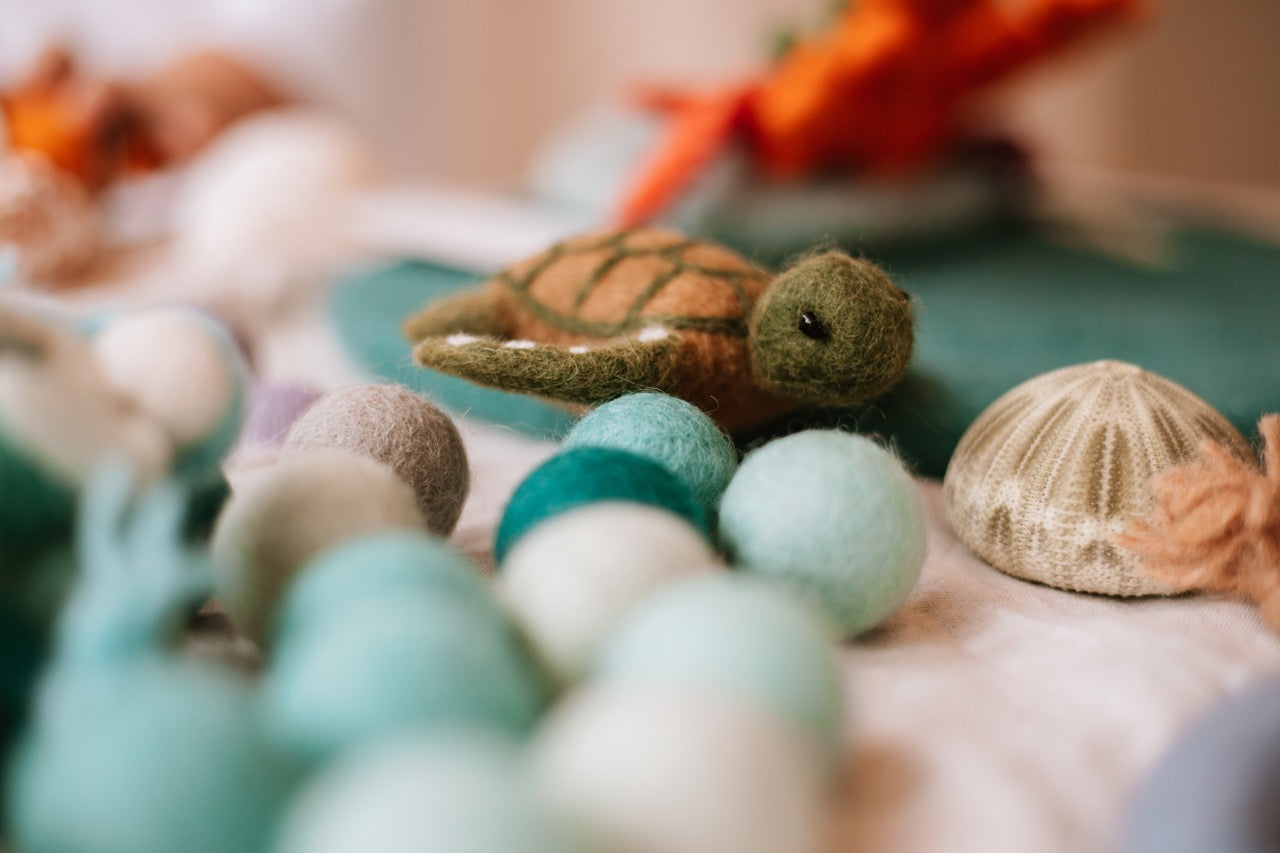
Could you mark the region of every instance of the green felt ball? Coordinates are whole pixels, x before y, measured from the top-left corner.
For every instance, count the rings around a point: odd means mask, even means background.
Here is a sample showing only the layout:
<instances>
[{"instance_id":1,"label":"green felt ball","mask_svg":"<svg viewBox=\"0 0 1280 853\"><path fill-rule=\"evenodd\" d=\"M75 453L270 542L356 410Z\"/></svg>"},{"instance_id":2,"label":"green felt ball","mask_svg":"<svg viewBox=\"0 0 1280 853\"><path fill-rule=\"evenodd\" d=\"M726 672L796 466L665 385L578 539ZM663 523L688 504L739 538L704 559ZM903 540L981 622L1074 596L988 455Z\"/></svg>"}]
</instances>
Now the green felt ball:
<instances>
[{"instance_id":1,"label":"green felt ball","mask_svg":"<svg viewBox=\"0 0 1280 853\"><path fill-rule=\"evenodd\" d=\"M600 651L595 672L596 681L713 690L780 716L807 729L820 750L832 758L839 755L842 713L842 690L834 655L834 633L823 614L779 584L751 577L717 573L675 583L653 592L633 609Z\"/></svg>"},{"instance_id":2,"label":"green felt ball","mask_svg":"<svg viewBox=\"0 0 1280 853\"><path fill-rule=\"evenodd\" d=\"M114 850L138 853L251 853L269 848L279 813L293 793L300 773L297 764L268 743L260 730L258 699L251 685L221 672L152 656L121 666L60 670L42 684L36 710L10 765L7 795L12 842L30 853L73 853Z\"/></svg>"},{"instance_id":3,"label":"green felt ball","mask_svg":"<svg viewBox=\"0 0 1280 853\"><path fill-rule=\"evenodd\" d=\"M545 676L511 623L493 619L493 611L446 589L353 600L349 605L279 638L265 682L264 695L268 724L277 741L305 760L319 762L373 739L418 729L467 724L521 737L533 728L549 697Z\"/></svg>"},{"instance_id":4,"label":"green felt ball","mask_svg":"<svg viewBox=\"0 0 1280 853\"><path fill-rule=\"evenodd\" d=\"M709 513L713 513L737 463L737 455L731 442L710 417L695 406L679 398L656 392L642 392L624 396L603 404L587 414L569 433L565 441L565 448L592 446L609 447L629 451L663 464L687 485Z\"/></svg>"},{"instance_id":5,"label":"green felt ball","mask_svg":"<svg viewBox=\"0 0 1280 853\"><path fill-rule=\"evenodd\" d=\"M5 562L15 564L67 538L71 530L77 486L70 478L55 472L51 466L40 464L39 458L11 437L6 436L0 423L0 551Z\"/></svg>"},{"instance_id":6,"label":"green felt ball","mask_svg":"<svg viewBox=\"0 0 1280 853\"><path fill-rule=\"evenodd\" d=\"M424 593L443 592L499 616L500 609L486 582L466 559L430 534L408 530L379 533L347 541L324 552L307 564L290 585L274 622L273 631L279 636L306 629L358 600Z\"/></svg>"},{"instance_id":7,"label":"green felt ball","mask_svg":"<svg viewBox=\"0 0 1280 853\"><path fill-rule=\"evenodd\" d=\"M925 552L925 520L917 492L909 474L892 454L868 438L845 432L809 430L767 444L747 455L721 500L720 537L729 558L747 570L784 580L827 612L845 636L854 636L875 627L903 604L920 574Z\"/></svg>"},{"instance_id":8,"label":"green felt ball","mask_svg":"<svg viewBox=\"0 0 1280 853\"><path fill-rule=\"evenodd\" d=\"M528 476L516 490L506 508L497 531L494 552L495 558L500 564L514 543L536 525L565 511L590 503L605 501L622 501L662 507L684 518L710 539L710 529L706 513L687 485L661 464L631 452L612 448L577 447L553 457Z\"/></svg>"},{"instance_id":9,"label":"green felt ball","mask_svg":"<svg viewBox=\"0 0 1280 853\"><path fill-rule=\"evenodd\" d=\"M399 737L338 761L304 790L285 818L278 848L281 853L348 853L365 850L383 853L420 853L427 850L454 853L569 853L588 850L568 829L544 811L526 779L518 744L488 733L466 730Z\"/></svg>"}]
</instances>

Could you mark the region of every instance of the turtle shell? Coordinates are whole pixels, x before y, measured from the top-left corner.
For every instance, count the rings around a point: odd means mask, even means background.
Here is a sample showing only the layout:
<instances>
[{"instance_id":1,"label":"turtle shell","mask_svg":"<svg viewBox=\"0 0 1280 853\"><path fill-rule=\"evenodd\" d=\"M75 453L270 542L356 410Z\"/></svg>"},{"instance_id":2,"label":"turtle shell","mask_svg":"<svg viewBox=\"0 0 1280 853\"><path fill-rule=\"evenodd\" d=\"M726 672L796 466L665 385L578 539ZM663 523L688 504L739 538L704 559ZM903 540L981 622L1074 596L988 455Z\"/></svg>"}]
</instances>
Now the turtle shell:
<instances>
[{"instance_id":1,"label":"turtle shell","mask_svg":"<svg viewBox=\"0 0 1280 853\"><path fill-rule=\"evenodd\" d=\"M746 339L748 311L772 279L770 275L724 247L656 228L588 235L568 240L499 273L491 282L502 291L508 316L501 319L512 337L545 343L571 345L634 334L655 326L674 332L689 332Z\"/></svg>"}]
</instances>

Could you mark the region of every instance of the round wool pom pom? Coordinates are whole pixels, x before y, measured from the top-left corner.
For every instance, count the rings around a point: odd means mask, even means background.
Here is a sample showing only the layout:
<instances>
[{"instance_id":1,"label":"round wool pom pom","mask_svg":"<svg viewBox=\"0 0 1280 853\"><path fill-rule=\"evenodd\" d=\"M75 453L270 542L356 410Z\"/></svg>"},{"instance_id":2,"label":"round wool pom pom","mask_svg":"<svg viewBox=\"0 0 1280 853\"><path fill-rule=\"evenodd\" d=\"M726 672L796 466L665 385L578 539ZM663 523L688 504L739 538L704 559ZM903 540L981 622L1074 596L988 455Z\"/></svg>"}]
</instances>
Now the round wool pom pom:
<instances>
[{"instance_id":1,"label":"round wool pom pom","mask_svg":"<svg viewBox=\"0 0 1280 853\"><path fill-rule=\"evenodd\" d=\"M517 488L506 508L497 530L494 552L495 559L500 565L516 541L534 527L554 516L582 505L602 501L619 501L661 507L685 519L710 540L710 530L705 511L686 485L663 465L633 453L612 448L578 447L555 456L533 471Z\"/></svg>"},{"instance_id":2,"label":"round wool pom pom","mask_svg":"<svg viewBox=\"0 0 1280 853\"><path fill-rule=\"evenodd\" d=\"M635 606L602 647L593 676L599 681L721 691L725 695L786 719L809 731L826 760L840 755L842 720L842 689L833 649L834 636L824 616L781 585L727 573L687 580L661 588Z\"/></svg>"},{"instance_id":3,"label":"round wool pom pom","mask_svg":"<svg viewBox=\"0 0 1280 853\"><path fill-rule=\"evenodd\" d=\"M278 850L282 853L351 853L376 850L380 853L422 853L427 850L454 853L569 853L586 849L540 807L522 777L523 766L513 743L482 732L453 731L446 733L399 738L357 752L336 762L302 792L285 817Z\"/></svg>"},{"instance_id":4,"label":"round wool pom pom","mask_svg":"<svg viewBox=\"0 0 1280 853\"><path fill-rule=\"evenodd\" d=\"M273 624L273 636L283 636L321 624L331 614L359 600L436 592L452 596L465 604L492 611L495 618L503 616L503 612L487 583L470 563L447 545L430 534L416 531L398 530L378 533L344 542L325 551L305 565L290 584Z\"/></svg>"},{"instance_id":5,"label":"round wool pom pom","mask_svg":"<svg viewBox=\"0 0 1280 853\"><path fill-rule=\"evenodd\" d=\"M17 749L10 771L7 796L12 842L30 853L89 853L112 850L140 853L246 853L270 848L279 813L293 793L299 773L293 761L277 751L261 736L257 694L248 684L216 671L150 656L125 666L64 669L43 683L32 722Z\"/></svg>"},{"instance_id":6,"label":"round wool pom pom","mask_svg":"<svg viewBox=\"0 0 1280 853\"><path fill-rule=\"evenodd\" d=\"M581 690L557 708L541 731L532 751L533 777L555 813L592 829L608 849L658 851L665 853L807 853L818 848L823 795L822 774L809 743L798 730L772 716L704 694L611 688Z\"/></svg>"},{"instance_id":7,"label":"round wool pom pom","mask_svg":"<svg viewBox=\"0 0 1280 853\"><path fill-rule=\"evenodd\" d=\"M846 637L874 628L903 604L919 576L925 553L925 520L916 490L908 473L892 454L868 438L845 432L811 430L777 440L749 453L731 482L721 502L720 537L730 559L747 570L782 579L825 610Z\"/></svg>"},{"instance_id":8,"label":"round wool pom pom","mask_svg":"<svg viewBox=\"0 0 1280 853\"><path fill-rule=\"evenodd\" d=\"M112 320L93 338L91 345L96 359L114 390L164 429L179 452L174 463L177 472L202 478L216 470L237 439L244 417L249 371L233 337L223 326L202 312L180 308L165 308L126 314Z\"/></svg>"},{"instance_id":9,"label":"round wool pom pom","mask_svg":"<svg viewBox=\"0 0 1280 853\"><path fill-rule=\"evenodd\" d=\"M502 565L501 588L514 613L554 674L562 681L572 681L586 674L601 640L634 603L664 583L710 570L717 560L703 536L685 520L660 508L624 503L605 502L585 505L554 517L535 528L513 546Z\"/></svg>"},{"instance_id":10,"label":"round wool pom pom","mask_svg":"<svg viewBox=\"0 0 1280 853\"><path fill-rule=\"evenodd\" d=\"M217 522L212 543L216 593L229 616L241 631L260 644L265 639L270 619L283 590L300 568L312 558L341 541L382 531L401 529L423 530L423 522L412 491L385 466L357 454L334 449L296 453L257 473L234 494Z\"/></svg>"},{"instance_id":11,"label":"round wool pom pom","mask_svg":"<svg viewBox=\"0 0 1280 853\"><path fill-rule=\"evenodd\" d=\"M605 403L586 414L572 429L565 440L565 448L589 446L608 447L629 451L663 464L687 485L709 513L714 512L737 464L737 455L732 443L711 418L691 403L670 395L654 392L641 392L627 395Z\"/></svg>"},{"instance_id":12,"label":"round wool pom pom","mask_svg":"<svg viewBox=\"0 0 1280 853\"><path fill-rule=\"evenodd\" d=\"M413 488L429 531L447 536L455 527L469 488L469 470L465 450L457 429L447 415L423 397L399 385L367 384L328 394L310 407L291 428L286 441L286 451L334 447L361 453L388 466Z\"/></svg>"},{"instance_id":13,"label":"round wool pom pom","mask_svg":"<svg viewBox=\"0 0 1280 853\"><path fill-rule=\"evenodd\" d=\"M445 588L359 598L279 637L263 689L268 724L277 741L308 761L322 761L365 741L413 730L445 725L470 724L522 736L534 726L549 696L542 672L510 621L494 619L495 610Z\"/></svg>"}]
</instances>

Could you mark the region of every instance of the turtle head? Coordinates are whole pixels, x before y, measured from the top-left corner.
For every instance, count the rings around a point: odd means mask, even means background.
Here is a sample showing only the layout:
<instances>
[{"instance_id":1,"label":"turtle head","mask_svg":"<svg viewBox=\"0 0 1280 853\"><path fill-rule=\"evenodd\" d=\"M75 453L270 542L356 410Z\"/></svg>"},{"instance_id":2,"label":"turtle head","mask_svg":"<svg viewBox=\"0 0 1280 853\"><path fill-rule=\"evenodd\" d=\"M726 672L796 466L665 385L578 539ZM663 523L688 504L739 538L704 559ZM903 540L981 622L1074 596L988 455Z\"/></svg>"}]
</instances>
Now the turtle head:
<instances>
[{"instance_id":1,"label":"turtle head","mask_svg":"<svg viewBox=\"0 0 1280 853\"><path fill-rule=\"evenodd\" d=\"M909 297L877 266L836 251L807 258L777 277L758 300L748 321L753 372L764 387L779 395L811 404L848 404L870 399L891 387L903 375L913 350L913 315Z\"/></svg>"}]
</instances>

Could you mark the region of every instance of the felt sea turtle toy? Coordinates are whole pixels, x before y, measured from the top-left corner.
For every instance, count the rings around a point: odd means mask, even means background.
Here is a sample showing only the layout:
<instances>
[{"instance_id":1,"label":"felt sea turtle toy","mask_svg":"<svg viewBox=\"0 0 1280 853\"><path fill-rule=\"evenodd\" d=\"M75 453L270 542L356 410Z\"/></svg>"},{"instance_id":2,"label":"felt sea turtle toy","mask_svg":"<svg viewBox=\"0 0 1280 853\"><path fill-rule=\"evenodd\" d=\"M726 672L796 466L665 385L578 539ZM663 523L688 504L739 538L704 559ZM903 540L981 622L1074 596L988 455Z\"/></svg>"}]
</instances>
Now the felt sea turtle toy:
<instances>
[{"instance_id":1,"label":"felt sea turtle toy","mask_svg":"<svg viewBox=\"0 0 1280 853\"><path fill-rule=\"evenodd\" d=\"M405 323L406 336L417 342L414 355L421 365L498 389L532 394L570 405L595 404L638 390L659 390L693 402L730 432L744 433L799 408L861 403L888 390L904 372L913 349L913 316L909 296L875 265L835 251L809 256L775 278L726 248L661 229L637 229L574 237L498 273L480 288L433 302Z\"/></svg>"}]
</instances>

